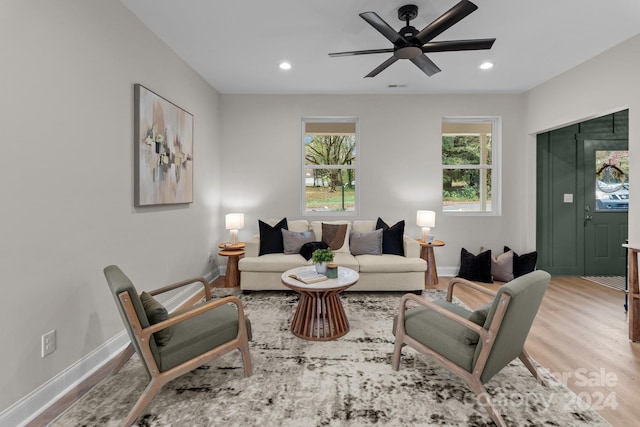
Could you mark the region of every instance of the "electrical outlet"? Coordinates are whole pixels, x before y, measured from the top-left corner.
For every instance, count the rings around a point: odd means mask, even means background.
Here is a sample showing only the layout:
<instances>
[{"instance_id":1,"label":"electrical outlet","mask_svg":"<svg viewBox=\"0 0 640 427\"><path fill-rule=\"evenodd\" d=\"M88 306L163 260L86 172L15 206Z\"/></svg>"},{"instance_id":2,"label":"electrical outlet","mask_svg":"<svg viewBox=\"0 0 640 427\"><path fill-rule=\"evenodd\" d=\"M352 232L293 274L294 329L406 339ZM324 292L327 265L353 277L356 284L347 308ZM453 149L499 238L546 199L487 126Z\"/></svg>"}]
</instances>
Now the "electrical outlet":
<instances>
[{"instance_id":1,"label":"electrical outlet","mask_svg":"<svg viewBox=\"0 0 640 427\"><path fill-rule=\"evenodd\" d=\"M208 263L211 264L213 263L214 259L213 253L211 252L209 252L208 255Z\"/></svg>"},{"instance_id":2,"label":"electrical outlet","mask_svg":"<svg viewBox=\"0 0 640 427\"><path fill-rule=\"evenodd\" d=\"M53 330L41 336L41 357L43 358L52 353L56 350L56 332L57 331Z\"/></svg>"}]
</instances>

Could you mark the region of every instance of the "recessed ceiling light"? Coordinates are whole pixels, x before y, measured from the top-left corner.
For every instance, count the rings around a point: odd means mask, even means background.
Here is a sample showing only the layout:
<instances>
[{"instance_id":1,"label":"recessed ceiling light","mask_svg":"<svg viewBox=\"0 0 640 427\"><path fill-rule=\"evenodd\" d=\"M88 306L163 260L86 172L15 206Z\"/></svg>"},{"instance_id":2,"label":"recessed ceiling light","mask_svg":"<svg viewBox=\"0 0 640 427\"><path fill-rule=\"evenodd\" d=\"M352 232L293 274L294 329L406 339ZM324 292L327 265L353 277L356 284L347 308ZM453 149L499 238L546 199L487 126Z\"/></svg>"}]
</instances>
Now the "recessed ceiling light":
<instances>
[{"instance_id":1,"label":"recessed ceiling light","mask_svg":"<svg viewBox=\"0 0 640 427\"><path fill-rule=\"evenodd\" d=\"M279 65L280 69L284 70L288 70L291 69L291 64L285 61L286 62L281 62Z\"/></svg>"},{"instance_id":2,"label":"recessed ceiling light","mask_svg":"<svg viewBox=\"0 0 640 427\"><path fill-rule=\"evenodd\" d=\"M480 69L485 70L491 69L494 65L492 62L485 62L480 65Z\"/></svg>"}]
</instances>

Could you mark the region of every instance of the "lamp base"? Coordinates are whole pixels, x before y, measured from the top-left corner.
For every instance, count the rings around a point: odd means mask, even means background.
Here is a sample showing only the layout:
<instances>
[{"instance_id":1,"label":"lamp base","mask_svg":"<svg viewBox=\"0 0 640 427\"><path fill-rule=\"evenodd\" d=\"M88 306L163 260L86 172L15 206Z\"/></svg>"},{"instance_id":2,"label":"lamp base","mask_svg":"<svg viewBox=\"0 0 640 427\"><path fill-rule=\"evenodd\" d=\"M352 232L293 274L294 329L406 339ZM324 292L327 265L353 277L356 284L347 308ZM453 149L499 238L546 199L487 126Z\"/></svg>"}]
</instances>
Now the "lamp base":
<instances>
[{"instance_id":1,"label":"lamp base","mask_svg":"<svg viewBox=\"0 0 640 427\"><path fill-rule=\"evenodd\" d=\"M232 245L238 243L237 234L238 236L238 230L230 230L230 242Z\"/></svg>"},{"instance_id":2,"label":"lamp base","mask_svg":"<svg viewBox=\"0 0 640 427\"><path fill-rule=\"evenodd\" d=\"M422 241L427 242L428 242L429 235L430 231L430 227L422 227ZM433 238L432 239L433 241Z\"/></svg>"}]
</instances>

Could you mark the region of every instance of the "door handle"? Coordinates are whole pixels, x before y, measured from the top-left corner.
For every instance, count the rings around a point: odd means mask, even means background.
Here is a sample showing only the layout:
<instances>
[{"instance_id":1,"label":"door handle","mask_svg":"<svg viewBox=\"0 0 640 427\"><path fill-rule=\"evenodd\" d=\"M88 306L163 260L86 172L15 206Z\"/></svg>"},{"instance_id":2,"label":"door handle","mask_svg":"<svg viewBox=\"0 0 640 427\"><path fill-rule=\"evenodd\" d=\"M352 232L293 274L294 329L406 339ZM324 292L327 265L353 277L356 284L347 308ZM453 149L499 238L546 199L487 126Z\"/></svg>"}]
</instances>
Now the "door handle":
<instances>
[{"instance_id":1,"label":"door handle","mask_svg":"<svg viewBox=\"0 0 640 427\"><path fill-rule=\"evenodd\" d=\"M592 215L586 215L585 217L585 221L591 221L593 219Z\"/></svg>"}]
</instances>

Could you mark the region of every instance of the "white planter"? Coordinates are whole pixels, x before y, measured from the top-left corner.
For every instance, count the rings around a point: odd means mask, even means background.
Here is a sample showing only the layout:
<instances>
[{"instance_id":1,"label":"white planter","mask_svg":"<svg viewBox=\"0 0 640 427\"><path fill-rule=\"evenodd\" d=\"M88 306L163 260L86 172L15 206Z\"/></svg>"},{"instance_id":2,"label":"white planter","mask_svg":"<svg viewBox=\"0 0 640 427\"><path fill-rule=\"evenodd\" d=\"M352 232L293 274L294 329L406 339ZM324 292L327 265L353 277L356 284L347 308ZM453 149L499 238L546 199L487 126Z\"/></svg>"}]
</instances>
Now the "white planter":
<instances>
[{"instance_id":1,"label":"white planter","mask_svg":"<svg viewBox=\"0 0 640 427\"><path fill-rule=\"evenodd\" d=\"M319 263L316 263L315 265L315 269L318 274L326 274L327 268L327 262L323 262Z\"/></svg>"}]
</instances>

